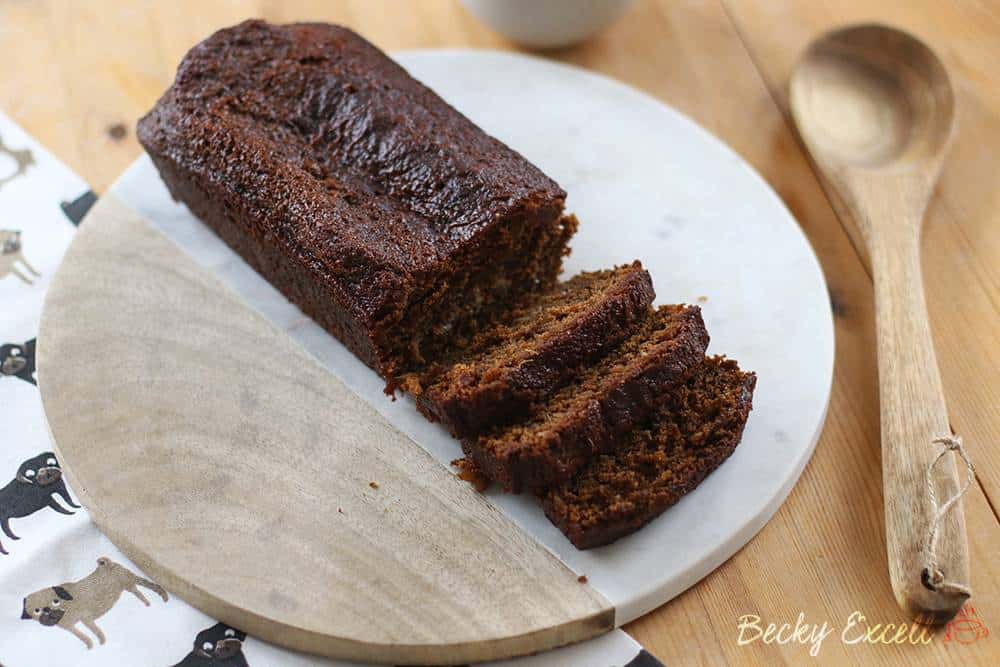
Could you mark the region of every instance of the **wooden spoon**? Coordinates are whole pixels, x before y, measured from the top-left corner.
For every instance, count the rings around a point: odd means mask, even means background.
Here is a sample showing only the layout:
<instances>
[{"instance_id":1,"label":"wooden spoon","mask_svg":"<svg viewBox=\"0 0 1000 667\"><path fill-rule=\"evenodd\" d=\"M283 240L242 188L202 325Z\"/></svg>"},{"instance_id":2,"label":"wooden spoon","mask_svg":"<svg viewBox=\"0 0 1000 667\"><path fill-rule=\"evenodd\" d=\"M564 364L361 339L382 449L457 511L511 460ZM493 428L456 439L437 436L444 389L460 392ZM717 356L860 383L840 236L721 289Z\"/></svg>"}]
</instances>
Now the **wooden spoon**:
<instances>
[{"instance_id":1,"label":"wooden spoon","mask_svg":"<svg viewBox=\"0 0 1000 667\"><path fill-rule=\"evenodd\" d=\"M815 41L800 58L790 81L791 110L801 136L818 166L852 213L868 253L874 284L880 391L882 458L888 564L893 591L900 606L919 621L941 623L951 618L969 596L969 566L962 504L957 503L938 520L936 544L928 546L938 508L960 491L954 456L945 456L927 471L944 447L934 439L952 436L925 307L919 253L922 219L954 130L954 97L946 70L931 50L916 38L893 28L877 25L859 25L833 31ZM934 500L930 497L928 485L933 484Z\"/></svg>"}]
</instances>

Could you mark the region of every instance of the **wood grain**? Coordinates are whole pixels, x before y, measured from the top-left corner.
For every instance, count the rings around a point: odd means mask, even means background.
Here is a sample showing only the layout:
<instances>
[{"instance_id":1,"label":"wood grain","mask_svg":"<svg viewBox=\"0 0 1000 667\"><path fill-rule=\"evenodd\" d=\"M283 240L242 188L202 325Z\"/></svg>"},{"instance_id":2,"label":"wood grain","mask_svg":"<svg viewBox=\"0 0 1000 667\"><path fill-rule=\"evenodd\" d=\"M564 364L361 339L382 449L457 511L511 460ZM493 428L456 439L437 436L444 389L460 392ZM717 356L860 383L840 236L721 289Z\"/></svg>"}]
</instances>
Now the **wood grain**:
<instances>
[{"instance_id":1,"label":"wood grain","mask_svg":"<svg viewBox=\"0 0 1000 667\"><path fill-rule=\"evenodd\" d=\"M694 118L728 143L764 175L796 215L824 266L836 319L837 357L829 417L814 457L784 506L752 542L697 586L626 629L666 664L788 664L995 665L1000 647L1000 529L987 495L1000 500L1000 397L997 305L1000 301L1000 236L997 232L996 152L1000 142L1000 88L995 85L1000 17L995 2L871 1L709 0L640 0L612 27L585 44L548 55L607 74L646 91ZM956 81L960 129L927 214L922 250L929 313L953 427L973 450L982 487L965 498L976 615L992 634L966 645L937 635L931 646L843 644L831 635L815 659L800 643L736 645L737 617L756 613L766 621L794 623L800 611L808 622L842 625L852 611L862 611L872 624L906 621L896 604L887 578L879 451L879 412L871 280L841 221L850 220L843 208L835 211L797 141L787 114L787 82L794 62L809 40L840 23L887 21L930 40ZM141 152L132 135L119 143L109 139L104 128L119 121L130 127L172 80L174 68L186 49L213 29L255 15L278 21L301 19L338 21L350 25L384 48L455 47L515 49L467 15L457 3L435 0L405 3L359 0L176 2L125 6L113 0L73 3L39 0L0 3L0 49L20 56L0 82L0 106L101 191Z\"/></svg>"},{"instance_id":2,"label":"wood grain","mask_svg":"<svg viewBox=\"0 0 1000 667\"><path fill-rule=\"evenodd\" d=\"M37 349L39 385L54 443L74 486L95 522L150 576L209 615L277 644L345 659L411 664L474 662L531 653L594 636L614 627L614 609L586 583L405 436L283 334L119 200L106 193L82 225L47 294Z\"/></svg>"}]
</instances>

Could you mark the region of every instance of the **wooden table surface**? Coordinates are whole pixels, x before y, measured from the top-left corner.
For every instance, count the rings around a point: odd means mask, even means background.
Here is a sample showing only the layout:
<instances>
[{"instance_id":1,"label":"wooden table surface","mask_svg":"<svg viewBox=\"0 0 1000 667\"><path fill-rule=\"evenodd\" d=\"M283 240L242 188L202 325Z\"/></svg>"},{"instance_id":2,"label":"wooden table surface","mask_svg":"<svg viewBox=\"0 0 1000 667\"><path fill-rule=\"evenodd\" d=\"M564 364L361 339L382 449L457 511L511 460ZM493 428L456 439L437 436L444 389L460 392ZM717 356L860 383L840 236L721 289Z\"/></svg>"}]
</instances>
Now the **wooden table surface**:
<instances>
[{"instance_id":1,"label":"wooden table surface","mask_svg":"<svg viewBox=\"0 0 1000 667\"><path fill-rule=\"evenodd\" d=\"M816 663L1000 665L1000 534L997 511L1000 501L1000 174L1000 5L992 1L896 0L653 0L637 2L616 24L584 45L547 54L552 58L601 72L648 92L694 118L733 147L763 174L796 216L819 255L829 286L837 337L835 377L828 419L812 461L779 513L744 549L691 590L625 628L666 664L799 663L809 660L809 644L758 641L740 646L737 625L741 615L759 615L762 623L827 623L835 630L820 647ZM863 258L851 243L849 218L829 197L796 136L788 114L787 83L795 58L813 37L832 26L861 21L888 22L921 36L936 49L951 72L957 91L960 130L926 220L922 254L928 303L953 429L963 436L978 469L978 482L965 498L974 593L967 623L936 634L930 644L891 643L895 630L884 625L906 622L890 592L884 547L879 444L879 419L871 280ZM215 29L255 15L274 21L325 20L347 24L384 49L462 47L517 50L450 0L418 2L286 2L259 0L149 2L0 0L1 108L101 192L140 154L133 125L167 86L184 51ZM880 623L867 642L846 643L840 635L855 610L866 620L845 632L847 641Z\"/></svg>"}]
</instances>

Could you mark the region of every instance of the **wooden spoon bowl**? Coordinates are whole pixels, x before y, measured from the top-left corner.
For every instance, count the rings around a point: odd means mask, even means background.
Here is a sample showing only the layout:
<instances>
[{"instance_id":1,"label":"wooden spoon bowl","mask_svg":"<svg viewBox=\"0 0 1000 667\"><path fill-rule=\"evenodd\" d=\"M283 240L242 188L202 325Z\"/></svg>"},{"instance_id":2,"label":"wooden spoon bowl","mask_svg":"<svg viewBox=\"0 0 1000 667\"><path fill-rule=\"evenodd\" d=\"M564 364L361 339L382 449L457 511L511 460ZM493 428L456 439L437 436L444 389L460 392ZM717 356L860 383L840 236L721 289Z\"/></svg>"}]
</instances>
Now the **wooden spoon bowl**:
<instances>
[{"instance_id":1,"label":"wooden spoon bowl","mask_svg":"<svg viewBox=\"0 0 1000 667\"><path fill-rule=\"evenodd\" d=\"M822 155L845 166L875 168L907 165L944 154L954 128L954 98L946 70L926 45L901 31L881 25L863 25L835 31L814 42L802 58L792 78L791 95L800 132L815 142L814 155Z\"/></svg>"},{"instance_id":2,"label":"wooden spoon bowl","mask_svg":"<svg viewBox=\"0 0 1000 667\"><path fill-rule=\"evenodd\" d=\"M922 219L954 130L954 96L945 68L931 50L919 40L897 29L878 25L858 25L827 33L811 45L797 64L790 82L791 110L801 136L823 174L850 209L868 253L874 283L880 390L882 458L888 565L893 591L901 607L918 620L937 623L949 620L970 595L968 554L961 503L942 507L966 488L959 485L953 456L942 456L941 438L952 437L924 302L919 251Z\"/></svg>"}]
</instances>

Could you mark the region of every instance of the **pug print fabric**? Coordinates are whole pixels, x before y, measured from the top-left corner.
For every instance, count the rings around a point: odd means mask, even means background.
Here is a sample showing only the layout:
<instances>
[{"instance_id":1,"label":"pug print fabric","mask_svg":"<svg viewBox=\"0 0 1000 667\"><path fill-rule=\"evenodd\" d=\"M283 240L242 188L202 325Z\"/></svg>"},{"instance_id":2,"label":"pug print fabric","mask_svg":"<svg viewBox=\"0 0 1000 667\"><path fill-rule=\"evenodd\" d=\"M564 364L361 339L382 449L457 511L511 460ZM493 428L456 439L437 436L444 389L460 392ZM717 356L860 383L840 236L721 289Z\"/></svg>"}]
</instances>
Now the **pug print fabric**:
<instances>
[{"instance_id":1,"label":"pug print fabric","mask_svg":"<svg viewBox=\"0 0 1000 667\"><path fill-rule=\"evenodd\" d=\"M32 151L29 147L13 148L6 144L3 136L0 136L0 154L8 163L0 174L0 188L27 172L28 168L35 164L34 156Z\"/></svg>"},{"instance_id":2,"label":"pug print fabric","mask_svg":"<svg viewBox=\"0 0 1000 667\"><path fill-rule=\"evenodd\" d=\"M89 649L94 647L93 640L80 630L81 625L87 628L101 645L106 643L106 635L95 622L110 611L125 592L131 593L147 607L151 604L140 589L144 588L158 594L165 603L169 598L165 590L157 584L134 573L106 557L97 558L97 568L82 580L45 587L24 598L21 620L38 621L42 626L62 628L81 641Z\"/></svg>"},{"instance_id":3,"label":"pug print fabric","mask_svg":"<svg viewBox=\"0 0 1000 667\"><path fill-rule=\"evenodd\" d=\"M0 345L0 376L15 377L32 384L37 385L35 365L35 338L21 343L8 343Z\"/></svg>"},{"instance_id":4,"label":"pug print fabric","mask_svg":"<svg viewBox=\"0 0 1000 667\"><path fill-rule=\"evenodd\" d=\"M0 528L5 536L12 540L20 539L11 528L11 519L22 519L49 507L60 514L73 515L73 511L62 506L56 498L60 498L67 506L77 509L81 508L72 501L62 476L62 472L53 452L46 452L27 460L19 466L15 478L0 490ZM0 537L0 555L10 555L4 548Z\"/></svg>"},{"instance_id":5,"label":"pug print fabric","mask_svg":"<svg viewBox=\"0 0 1000 667\"><path fill-rule=\"evenodd\" d=\"M183 666L269 667L344 666L354 664L295 653L250 637L241 629L221 623L188 606L143 572L98 531L68 480L47 432L35 369L36 339L44 294L77 228L96 196L85 184L0 112L0 423L0 667ZM538 656L501 663L509 667L603 667L629 664L640 656L640 647L624 633L617 631L590 642Z\"/></svg>"}]
</instances>

